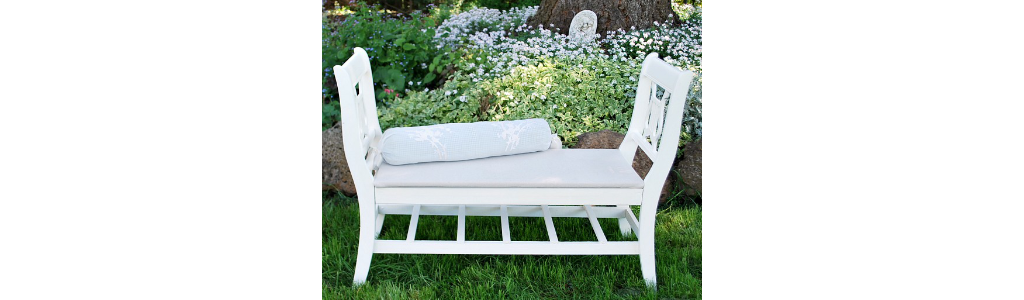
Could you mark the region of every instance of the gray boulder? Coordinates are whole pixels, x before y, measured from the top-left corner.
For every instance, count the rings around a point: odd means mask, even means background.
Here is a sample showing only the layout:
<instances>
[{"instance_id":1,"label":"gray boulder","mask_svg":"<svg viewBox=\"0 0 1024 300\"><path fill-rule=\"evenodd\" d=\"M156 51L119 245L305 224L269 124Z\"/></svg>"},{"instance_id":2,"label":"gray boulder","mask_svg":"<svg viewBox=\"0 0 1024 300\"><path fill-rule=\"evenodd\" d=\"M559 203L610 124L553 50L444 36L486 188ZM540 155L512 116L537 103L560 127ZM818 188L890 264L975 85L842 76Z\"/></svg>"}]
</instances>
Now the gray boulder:
<instances>
[{"instance_id":1,"label":"gray boulder","mask_svg":"<svg viewBox=\"0 0 1024 300\"><path fill-rule=\"evenodd\" d=\"M324 131L322 137L322 190L337 190L348 196L356 195L356 191L352 177L347 164L344 152L344 146L342 138L342 126L340 121L332 127Z\"/></svg>"},{"instance_id":2,"label":"gray boulder","mask_svg":"<svg viewBox=\"0 0 1024 300\"><path fill-rule=\"evenodd\" d=\"M679 174L679 180L688 187L685 194L693 196L701 192L702 178L702 146L701 139L689 142L686 146L683 154L683 158L679 160L676 169Z\"/></svg>"}]
</instances>

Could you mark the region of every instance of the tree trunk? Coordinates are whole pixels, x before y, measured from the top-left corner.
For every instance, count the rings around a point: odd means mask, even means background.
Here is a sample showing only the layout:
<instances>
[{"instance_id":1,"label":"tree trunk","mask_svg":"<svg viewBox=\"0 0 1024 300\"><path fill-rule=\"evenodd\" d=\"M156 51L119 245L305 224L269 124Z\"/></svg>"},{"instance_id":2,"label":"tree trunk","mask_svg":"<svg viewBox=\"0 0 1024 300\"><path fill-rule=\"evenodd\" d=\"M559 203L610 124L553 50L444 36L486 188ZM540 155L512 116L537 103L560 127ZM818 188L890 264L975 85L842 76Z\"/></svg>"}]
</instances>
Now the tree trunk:
<instances>
[{"instance_id":1,"label":"tree trunk","mask_svg":"<svg viewBox=\"0 0 1024 300\"><path fill-rule=\"evenodd\" d=\"M606 35L608 31L614 31L620 29L629 30L633 26L639 29L652 27L655 21L662 23L678 18L672 9L670 0L543 0L540 5L536 14L528 19L527 23L535 28L542 24L547 29L553 23L559 33L566 34L574 16L582 10L592 10L597 16L598 25L596 33Z\"/></svg>"}]
</instances>

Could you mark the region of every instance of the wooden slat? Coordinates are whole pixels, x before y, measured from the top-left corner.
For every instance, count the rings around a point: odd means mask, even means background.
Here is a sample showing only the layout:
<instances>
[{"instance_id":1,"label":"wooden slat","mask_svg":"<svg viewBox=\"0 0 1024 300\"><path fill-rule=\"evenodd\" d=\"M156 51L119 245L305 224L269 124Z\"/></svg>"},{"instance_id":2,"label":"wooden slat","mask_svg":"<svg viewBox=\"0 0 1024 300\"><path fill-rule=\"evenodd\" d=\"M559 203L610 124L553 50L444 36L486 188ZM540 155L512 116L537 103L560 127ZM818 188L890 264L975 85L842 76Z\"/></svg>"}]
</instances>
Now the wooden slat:
<instances>
[{"instance_id":1,"label":"wooden slat","mask_svg":"<svg viewBox=\"0 0 1024 300\"><path fill-rule=\"evenodd\" d=\"M375 233L379 234L380 230L381 231L385 216L387 215L379 212L377 215L375 227Z\"/></svg>"},{"instance_id":2,"label":"wooden slat","mask_svg":"<svg viewBox=\"0 0 1024 300\"><path fill-rule=\"evenodd\" d=\"M601 243L607 243L607 239L595 215L592 211L591 207L588 205L583 205L588 214L588 217L597 237L598 241Z\"/></svg>"},{"instance_id":3,"label":"wooden slat","mask_svg":"<svg viewBox=\"0 0 1024 300\"><path fill-rule=\"evenodd\" d=\"M502 234L504 243L510 243L511 241L509 224L509 220L508 213L506 205L501 205L500 208L501 212L501 216Z\"/></svg>"},{"instance_id":4,"label":"wooden slat","mask_svg":"<svg viewBox=\"0 0 1024 300\"><path fill-rule=\"evenodd\" d=\"M466 206L464 205L460 205L458 215L458 221L457 242L465 242L465 232Z\"/></svg>"},{"instance_id":5,"label":"wooden slat","mask_svg":"<svg viewBox=\"0 0 1024 300\"><path fill-rule=\"evenodd\" d=\"M552 217L564 217L587 218L588 216L584 208L578 205L568 206L560 206L547 206L550 212ZM507 207L509 217L543 217L543 213L540 205L511 205ZM420 215L459 216L460 205L422 205ZM499 205L464 205L466 216L491 216L496 217L500 216L500 209ZM391 215L411 215L412 209L414 205L408 204L379 204L379 213ZM592 206L592 212L599 218L624 218L624 208L620 207L610 207Z\"/></svg>"},{"instance_id":6,"label":"wooden slat","mask_svg":"<svg viewBox=\"0 0 1024 300\"><path fill-rule=\"evenodd\" d=\"M629 225L625 218L625 211L622 211L621 215L616 217L620 231L620 233L624 236L632 232L632 228ZM617 208L626 210L630 210L630 206L626 205L618 205Z\"/></svg>"},{"instance_id":7,"label":"wooden slat","mask_svg":"<svg viewBox=\"0 0 1024 300\"><path fill-rule=\"evenodd\" d=\"M415 236L416 234L419 216L419 212L421 207L420 205L415 205L412 212L409 229L407 236L407 241L411 242L415 240Z\"/></svg>"},{"instance_id":8,"label":"wooden slat","mask_svg":"<svg viewBox=\"0 0 1024 300\"><path fill-rule=\"evenodd\" d=\"M620 204L641 205L643 197L643 188L441 188L433 187L411 188L393 188L379 187L374 189L375 201L378 205L383 204L418 204L441 205L458 205L468 203L475 203L483 205L546 205L556 203L562 205L616 205ZM656 157L649 153L649 157Z\"/></svg>"},{"instance_id":9,"label":"wooden slat","mask_svg":"<svg viewBox=\"0 0 1024 300\"><path fill-rule=\"evenodd\" d=\"M658 125L658 130L656 131L659 137L662 137L665 131L665 123L668 117L667 112L668 101L671 99L671 91L666 89L663 93L662 97L658 100L660 107L660 113L659 117L660 121Z\"/></svg>"},{"instance_id":10,"label":"wooden slat","mask_svg":"<svg viewBox=\"0 0 1024 300\"><path fill-rule=\"evenodd\" d=\"M623 212L625 215L625 217L635 235L639 236L639 227L637 219L635 215L632 210L633 209L627 209Z\"/></svg>"},{"instance_id":11,"label":"wooden slat","mask_svg":"<svg viewBox=\"0 0 1024 300\"><path fill-rule=\"evenodd\" d=\"M402 240L375 240L374 245L374 253L434 254L438 253L453 254L521 255L525 254L536 255L634 255L639 254L639 241L615 241L604 243L592 242L566 242L552 243L548 241L518 241L507 243L500 241L468 241L464 242L448 241L423 241L409 242Z\"/></svg>"},{"instance_id":12,"label":"wooden slat","mask_svg":"<svg viewBox=\"0 0 1024 300\"><path fill-rule=\"evenodd\" d=\"M665 103L661 100L656 97L656 94L652 94L652 101L651 99L652 107L651 119L653 126L653 131L650 136L652 145L658 145L658 141L661 136L664 122L665 107ZM664 93L668 93L667 89Z\"/></svg>"},{"instance_id":13,"label":"wooden slat","mask_svg":"<svg viewBox=\"0 0 1024 300\"><path fill-rule=\"evenodd\" d=\"M546 204L541 206L545 223L549 237L550 241L555 243L559 242L558 239L549 208Z\"/></svg>"},{"instance_id":14,"label":"wooden slat","mask_svg":"<svg viewBox=\"0 0 1024 300\"><path fill-rule=\"evenodd\" d=\"M657 135L656 131L660 116L662 116L658 114L660 106L663 114L663 106L659 102L657 96L658 85L652 83L651 88L651 92L649 98L650 108L648 114L648 121L643 131L643 135L651 138L652 144L656 144Z\"/></svg>"},{"instance_id":15,"label":"wooden slat","mask_svg":"<svg viewBox=\"0 0 1024 300\"><path fill-rule=\"evenodd\" d=\"M368 152L371 145L371 139L374 138L370 135L366 135L364 134L363 138L362 136L361 147L362 152L364 155Z\"/></svg>"},{"instance_id":16,"label":"wooden slat","mask_svg":"<svg viewBox=\"0 0 1024 300\"><path fill-rule=\"evenodd\" d=\"M630 132L628 136L633 139L637 143L639 148L650 158L657 157L657 151L651 143L650 143L638 134L634 132ZM631 203L627 204L636 205Z\"/></svg>"},{"instance_id":17,"label":"wooden slat","mask_svg":"<svg viewBox=\"0 0 1024 300\"><path fill-rule=\"evenodd\" d=\"M366 133L366 120L364 104L364 95L358 94L355 98L355 106L354 111L355 119L350 122L343 123L347 126L354 126L358 133L356 136L360 139L361 152L364 156L367 151L370 144L369 141L369 137Z\"/></svg>"}]
</instances>

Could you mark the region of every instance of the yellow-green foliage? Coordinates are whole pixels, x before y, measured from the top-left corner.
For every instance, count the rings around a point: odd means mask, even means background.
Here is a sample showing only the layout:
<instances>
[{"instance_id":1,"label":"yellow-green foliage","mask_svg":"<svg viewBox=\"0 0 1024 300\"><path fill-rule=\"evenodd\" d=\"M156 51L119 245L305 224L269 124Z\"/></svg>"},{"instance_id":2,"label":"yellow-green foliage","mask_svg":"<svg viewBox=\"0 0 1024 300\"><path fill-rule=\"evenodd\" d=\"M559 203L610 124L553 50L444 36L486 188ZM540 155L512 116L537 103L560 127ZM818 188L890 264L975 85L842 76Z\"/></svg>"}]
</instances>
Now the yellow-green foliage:
<instances>
[{"instance_id":1,"label":"yellow-green foliage","mask_svg":"<svg viewBox=\"0 0 1024 300\"><path fill-rule=\"evenodd\" d=\"M474 82L461 73L457 74L439 90L410 93L408 97L399 99L380 111L380 120L384 128L403 126L416 126L455 122L494 121L533 118L546 118L554 130L568 145L574 144L579 134L607 129L624 132L630 120L639 66L616 63L604 59L590 60L570 60L542 59L539 63L515 67L509 74Z\"/></svg>"}]
</instances>

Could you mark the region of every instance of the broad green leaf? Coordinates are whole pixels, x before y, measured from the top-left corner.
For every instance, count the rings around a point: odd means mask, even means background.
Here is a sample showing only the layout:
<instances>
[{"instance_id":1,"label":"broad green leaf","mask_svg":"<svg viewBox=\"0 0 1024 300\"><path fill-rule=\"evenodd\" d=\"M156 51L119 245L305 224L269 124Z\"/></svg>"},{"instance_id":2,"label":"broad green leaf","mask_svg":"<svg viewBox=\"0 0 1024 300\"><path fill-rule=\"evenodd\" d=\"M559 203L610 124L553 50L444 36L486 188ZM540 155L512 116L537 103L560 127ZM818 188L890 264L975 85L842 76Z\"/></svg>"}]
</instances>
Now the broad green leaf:
<instances>
[{"instance_id":1,"label":"broad green leaf","mask_svg":"<svg viewBox=\"0 0 1024 300\"><path fill-rule=\"evenodd\" d=\"M399 91L403 90L405 86L405 78L401 71L392 68L388 68L388 70L385 74L389 88Z\"/></svg>"},{"instance_id":2,"label":"broad green leaf","mask_svg":"<svg viewBox=\"0 0 1024 300\"><path fill-rule=\"evenodd\" d=\"M387 73L391 76L395 78L400 78L404 76L400 70L393 68L388 68L387 71Z\"/></svg>"},{"instance_id":3,"label":"broad green leaf","mask_svg":"<svg viewBox=\"0 0 1024 300\"><path fill-rule=\"evenodd\" d=\"M372 73L373 78L377 81L384 81L387 79L387 75L390 72L391 68L387 67L379 67L381 68L374 69Z\"/></svg>"},{"instance_id":4,"label":"broad green leaf","mask_svg":"<svg viewBox=\"0 0 1024 300\"><path fill-rule=\"evenodd\" d=\"M389 82L389 87L393 88L396 91L403 91L405 88L406 82L404 81L404 77L399 77L394 79L394 82L390 83Z\"/></svg>"}]
</instances>

